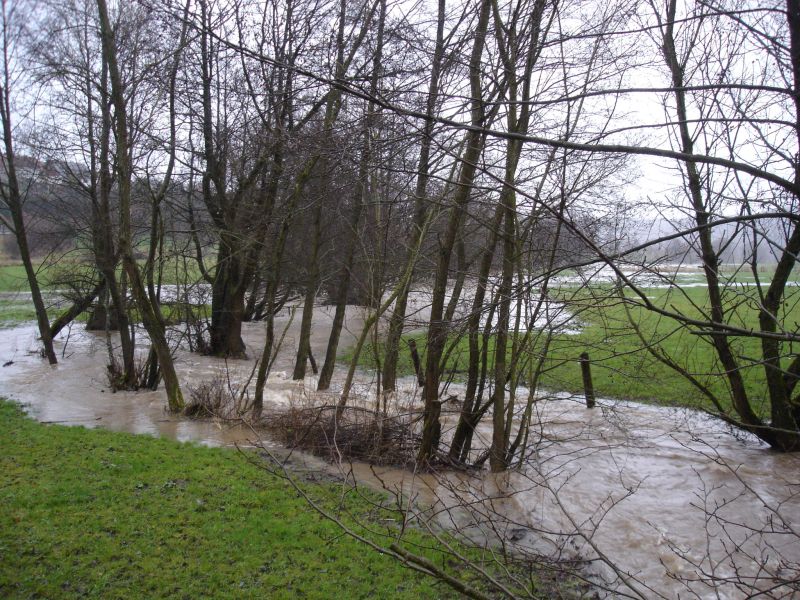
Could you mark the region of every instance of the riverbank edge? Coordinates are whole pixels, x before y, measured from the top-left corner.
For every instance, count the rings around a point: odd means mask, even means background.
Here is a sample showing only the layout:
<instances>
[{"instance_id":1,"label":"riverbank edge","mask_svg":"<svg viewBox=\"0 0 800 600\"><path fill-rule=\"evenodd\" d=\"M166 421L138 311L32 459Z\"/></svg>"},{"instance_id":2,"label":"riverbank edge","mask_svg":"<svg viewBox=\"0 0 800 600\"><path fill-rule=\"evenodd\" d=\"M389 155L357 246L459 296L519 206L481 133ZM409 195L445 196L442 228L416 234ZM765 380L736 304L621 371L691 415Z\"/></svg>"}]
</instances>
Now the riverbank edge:
<instances>
[{"instance_id":1,"label":"riverbank edge","mask_svg":"<svg viewBox=\"0 0 800 600\"><path fill-rule=\"evenodd\" d=\"M210 597L243 598L265 595L275 598L328 598L338 596L346 582L349 597L443 598L457 595L437 580L406 569L400 563L345 536L339 527L319 515L286 481L271 475L233 449L207 447L139 435L37 423L15 403L0 398L0 501L5 508L0 517L0 597L82 597L104 598L163 597ZM316 501L345 520L347 526L385 546L396 532L372 520L378 495L343 494L341 484L305 481L300 484ZM407 531L403 538L416 552L453 571L451 558L419 531ZM482 585L471 572L455 568L456 574L476 586Z\"/></svg>"}]
</instances>

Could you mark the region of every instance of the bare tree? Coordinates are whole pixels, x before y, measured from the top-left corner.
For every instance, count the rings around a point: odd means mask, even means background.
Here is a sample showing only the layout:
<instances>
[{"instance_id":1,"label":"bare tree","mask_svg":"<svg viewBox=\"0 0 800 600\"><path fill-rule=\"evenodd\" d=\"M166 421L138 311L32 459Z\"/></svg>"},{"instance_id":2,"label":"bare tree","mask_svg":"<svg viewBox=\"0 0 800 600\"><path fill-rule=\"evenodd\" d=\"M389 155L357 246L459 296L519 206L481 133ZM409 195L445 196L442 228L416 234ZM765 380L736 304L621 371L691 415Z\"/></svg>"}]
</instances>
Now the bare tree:
<instances>
[{"instance_id":1,"label":"bare tree","mask_svg":"<svg viewBox=\"0 0 800 600\"><path fill-rule=\"evenodd\" d=\"M343 261L340 279L335 299L336 307L325 357L318 383L318 390L328 389L335 364L351 280L351 274L358 238L353 235L346 243L345 255ZM352 211L349 222L349 230L357 232L362 213L367 202L369 193L376 194L377 190L369 188L370 175L368 171L372 162L374 126L376 107L374 101L368 101L362 131L363 144L359 161L357 180ZM387 0L381 0L378 15L376 38L372 63L369 95L374 98L377 94L382 65L383 44L386 16Z\"/></svg>"},{"instance_id":2,"label":"bare tree","mask_svg":"<svg viewBox=\"0 0 800 600\"><path fill-rule=\"evenodd\" d=\"M464 209L469 199L476 170L485 139L479 130L470 130L466 135L463 154L460 160L460 169L444 239L440 242L433 292L427 346L424 393L425 408L422 439L418 459L421 464L434 458L441 436L439 391L440 373L440 363L447 336L447 326L443 319L445 297L451 257L463 216ZM485 124L484 92L481 78L481 61L485 47L491 8L489 0L481 2L474 34L474 40L469 62L470 110L470 124L477 129Z\"/></svg>"},{"instance_id":3,"label":"bare tree","mask_svg":"<svg viewBox=\"0 0 800 600\"><path fill-rule=\"evenodd\" d=\"M44 347L44 353L51 365L57 363L47 311L34 267L28 242L24 213L25 193L17 174L13 119L15 107L12 103L12 87L15 77L14 55L19 38L24 33L18 20L25 20L25 4L9 6L7 2L3 0L0 9L2 13L2 80L0 80L0 120L3 130L3 170L4 180L0 185L0 197L10 213L11 220L1 217L3 223L15 236L28 281L35 310L40 337Z\"/></svg>"},{"instance_id":4,"label":"bare tree","mask_svg":"<svg viewBox=\"0 0 800 600\"><path fill-rule=\"evenodd\" d=\"M708 309L701 308L701 318L692 321L673 313L668 314L706 341L718 358L732 406L680 366L680 360L655 350L655 356L691 380L712 403L719 415L745 428L780 450L792 450L798 447L798 414L793 396L799 363L788 347L794 334L783 322L781 308L785 300L787 282L800 252L800 231L795 220L781 220L786 229L778 242L752 222L738 231L749 231L756 243L748 261L757 281L754 295L736 292L736 301L731 301L735 283L722 273L722 257L730 243L715 243L714 228L726 206L735 207L745 221L763 210L749 197L772 194L759 179L746 181L741 170L723 171L690 158L682 162L681 172L695 233L692 245L700 259L708 291ZM796 122L800 115L795 92L792 106L778 104L787 112L774 119L761 96L777 94L767 83L775 78L798 87L800 70L797 59L800 38L793 20L798 8L787 3L788 35L782 36L771 29L777 22L757 17L751 26L744 8L702 4L686 5L671 1L662 6L649 3L656 20L663 60L669 71L672 101L666 111L675 113L674 136L680 150L686 156L696 155L696 145L704 144L703 152L725 151L734 156L756 151L752 144L763 146L765 155L756 159L766 169L776 160L785 161L796 183L800 180L795 159L785 152L789 137L776 144L761 123L787 128L784 116L791 111ZM754 404L754 395L745 384L744 371L755 362L764 370L769 408L769 421ZM765 67L764 82L749 82L740 59L763 48L778 59ZM759 272L762 256L757 252L758 238L769 239L778 262L770 282L762 282ZM753 307L758 314L758 330L740 334L729 329L741 319L739 306ZM736 338L745 335L759 339L760 355L756 361L740 355ZM779 208L791 213L793 201ZM798 138L796 130L791 136L796 146ZM714 60L709 59L709 52L719 53ZM696 93L686 90L693 86L700 88ZM689 111L695 111L700 119L693 119Z\"/></svg>"},{"instance_id":5,"label":"bare tree","mask_svg":"<svg viewBox=\"0 0 800 600\"><path fill-rule=\"evenodd\" d=\"M158 305L153 303L147 294L138 266L134 257L131 235L131 188L132 172L131 168L128 123L124 86L117 61L117 53L105 0L98 0L98 7L103 54L107 63L111 85L111 98L115 111L115 116L117 182L120 206L120 224L119 241L123 267L130 281L132 293L158 359L166 390L168 403L170 411L178 411L183 408L184 402Z\"/></svg>"}]
</instances>

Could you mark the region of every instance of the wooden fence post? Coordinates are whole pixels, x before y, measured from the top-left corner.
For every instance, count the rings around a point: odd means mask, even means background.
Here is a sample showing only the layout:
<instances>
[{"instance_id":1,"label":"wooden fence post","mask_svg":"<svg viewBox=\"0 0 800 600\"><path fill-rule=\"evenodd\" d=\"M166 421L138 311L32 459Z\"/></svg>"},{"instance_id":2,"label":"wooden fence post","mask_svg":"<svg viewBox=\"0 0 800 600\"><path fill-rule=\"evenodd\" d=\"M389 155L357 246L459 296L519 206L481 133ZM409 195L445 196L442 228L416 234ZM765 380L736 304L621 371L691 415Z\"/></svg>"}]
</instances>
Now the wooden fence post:
<instances>
[{"instance_id":1,"label":"wooden fence post","mask_svg":"<svg viewBox=\"0 0 800 600\"><path fill-rule=\"evenodd\" d=\"M595 399L591 375L591 366L589 356L587 352L583 352L580 356L580 363L582 374L585 398L587 408L595 408Z\"/></svg>"},{"instance_id":2,"label":"wooden fence post","mask_svg":"<svg viewBox=\"0 0 800 600\"><path fill-rule=\"evenodd\" d=\"M417 377L418 383L420 387L424 386L424 376L421 369L420 359L419 356L415 340L411 339L408 343L409 348L412 360Z\"/></svg>"}]
</instances>

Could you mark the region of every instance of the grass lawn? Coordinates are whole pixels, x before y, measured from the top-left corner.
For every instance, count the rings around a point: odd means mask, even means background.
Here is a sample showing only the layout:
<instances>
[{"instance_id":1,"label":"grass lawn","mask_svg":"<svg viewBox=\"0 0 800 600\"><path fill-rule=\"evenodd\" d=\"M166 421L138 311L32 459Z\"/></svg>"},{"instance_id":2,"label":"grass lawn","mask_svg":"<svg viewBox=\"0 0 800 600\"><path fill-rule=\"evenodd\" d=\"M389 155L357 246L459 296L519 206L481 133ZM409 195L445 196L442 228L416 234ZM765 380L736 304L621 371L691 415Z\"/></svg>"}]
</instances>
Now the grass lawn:
<instances>
[{"instance_id":1,"label":"grass lawn","mask_svg":"<svg viewBox=\"0 0 800 600\"><path fill-rule=\"evenodd\" d=\"M287 483L250 464L235 450L207 448L148 437L37 423L26 417L16 405L0 400L0 569L0 598L90 597L95 598L437 598L455 595L445 587L344 536L336 526L318 516ZM372 521L370 533L354 523L353 515L364 521L373 507L365 499L351 495L341 498L341 485L305 484L326 508L342 508L347 523L359 532L388 545L377 532L394 533ZM442 565L447 559L439 553L416 546L411 549ZM406 532L406 541L428 546L432 541L416 531Z\"/></svg>"}]
</instances>

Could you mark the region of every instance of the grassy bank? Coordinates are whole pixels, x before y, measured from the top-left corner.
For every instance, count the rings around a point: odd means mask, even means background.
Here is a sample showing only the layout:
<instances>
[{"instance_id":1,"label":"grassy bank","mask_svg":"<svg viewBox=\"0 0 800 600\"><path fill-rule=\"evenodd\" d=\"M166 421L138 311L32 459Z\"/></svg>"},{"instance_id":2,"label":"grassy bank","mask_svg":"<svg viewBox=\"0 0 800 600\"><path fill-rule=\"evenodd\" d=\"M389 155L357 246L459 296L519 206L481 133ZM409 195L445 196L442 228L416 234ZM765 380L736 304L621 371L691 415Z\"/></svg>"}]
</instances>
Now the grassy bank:
<instances>
[{"instance_id":1,"label":"grassy bank","mask_svg":"<svg viewBox=\"0 0 800 600\"><path fill-rule=\"evenodd\" d=\"M647 346L653 348L693 375L729 408L727 381L708 337L697 335L697 327L685 327L673 320L643 308L632 308L628 311L617 298L579 307L583 327L578 335L559 335L554 338L543 383L546 387L577 392L583 389L580 369L576 358L585 350L593 360L593 376L596 392L601 395L657 402L661 404L713 408L708 399L684 377L652 355ZM760 339L752 337L730 337L730 342L750 397L756 401L754 408L764 416L769 408L756 400L763 397L766 384L763 367L755 363L761 352ZM686 287L681 291L653 288L645 290L649 299L656 306L702 320L708 305L706 288L700 287ZM758 314L753 303L740 303L729 313L731 324L747 329L758 330ZM800 311L790 299L782 316L782 322L791 323L800 318ZM642 333L641 339L635 332L634 326Z\"/></svg>"},{"instance_id":2,"label":"grassy bank","mask_svg":"<svg viewBox=\"0 0 800 600\"><path fill-rule=\"evenodd\" d=\"M337 527L317 515L287 483L250 464L236 451L201 447L146 437L73 427L39 424L24 416L17 406L0 400L0 504L0 597L185 598L337 598L428 598L453 596L449 590L342 535ZM313 494L329 509L342 504L347 513L364 520L373 507L362 498L341 495L341 487L334 484L313 484ZM435 551L415 549L441 565L445 559ZM347 523L374 540L380 538L347 518ZM410 539L426 546L431 541L412 531ZM381 530L373 521L371 529Z\"/></svg>"}]
</instances>

